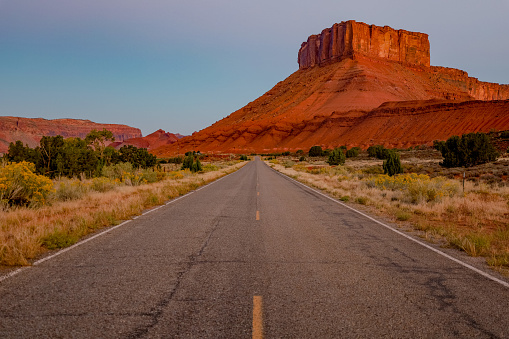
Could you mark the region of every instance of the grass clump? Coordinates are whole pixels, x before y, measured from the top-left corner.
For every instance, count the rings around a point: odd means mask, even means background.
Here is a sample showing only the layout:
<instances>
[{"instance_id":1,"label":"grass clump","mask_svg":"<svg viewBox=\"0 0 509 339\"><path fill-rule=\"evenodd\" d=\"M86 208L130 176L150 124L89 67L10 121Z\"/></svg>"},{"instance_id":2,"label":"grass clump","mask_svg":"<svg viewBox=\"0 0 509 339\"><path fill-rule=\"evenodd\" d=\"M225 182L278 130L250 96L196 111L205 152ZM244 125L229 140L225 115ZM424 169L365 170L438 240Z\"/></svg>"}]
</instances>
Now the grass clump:
<instances>
[{"instance_id":1,"label":"grass clump","mask_svg":"<svg viewBox=\"0 0 509 339\"><path fill-rule=\"evenodd\" d=\"M368 198L362 196L355 198L355 202L362 205L367 205L368 201Z\"/></svg>"}]
</instances>

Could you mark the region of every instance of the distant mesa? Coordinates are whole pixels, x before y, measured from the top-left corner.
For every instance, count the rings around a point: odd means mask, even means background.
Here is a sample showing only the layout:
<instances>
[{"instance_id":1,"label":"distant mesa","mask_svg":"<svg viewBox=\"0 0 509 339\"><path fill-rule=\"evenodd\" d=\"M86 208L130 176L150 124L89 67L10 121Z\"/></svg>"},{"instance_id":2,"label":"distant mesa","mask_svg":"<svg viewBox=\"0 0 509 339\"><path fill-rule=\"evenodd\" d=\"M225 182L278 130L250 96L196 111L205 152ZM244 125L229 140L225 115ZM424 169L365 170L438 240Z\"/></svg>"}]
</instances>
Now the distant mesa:
<instances>
[{"instance_id":1,"label":"distant mesa","mask_svg":"<svg viewBox=\"0 0 509 339\"><path fill-rule=\"evenodd\" d=\"M172 144L176 142L185 136L179 134L175 134L167 132L161 129L160 129L155 132L144 137L139 137L133 138L118 142L115 142L109 145L119 150L122 146L128 145L132 145L139 148L145 148L149 150L157 148L166 145Z\"/></svg>"},{"instance_id":2,"label":"distant mesa","mask_svg":"<svg viewBox=\"0 0 509 339\"><path fill-rule=\"evenodd\" d=\"M94 129L99 130L106 129L111 131L117 141L122 141L133 138L138 138L142 136L141 130L126 125L114 124L102 124L93 122L89 120L71 119L57 119L51 120L40 118L28 118L5 116L0 117L0 153L6 153L8 150L9 143L19 140L31 147L39 146L39 142L42 136L51 136L62 135L64 138L73 137L85 138L88 133Z\"/></svg>"},{"instance_id":3,"label":"distant mesa","mask_svg":"<svg viewBox=\"0 0 509 339\"><path fill-rule=\"evenodd\" d=\"M71 119L58 119L50 120L39 118L0 117L0 153L6 153L10 142L21 141L32 148L38 146L42 136L52 136L61 135L65 138L74 137L78 137L84 139L89 132L93 130L101 130L106 129L112 132L116 141L108 145L118 149L125 145L131 145L141 148L151 149L171 144L184 137L183 135L166 132L161 129L153 133L143 137L140 129L120 124L106 124L96 123L89 120Z\"/></svg>"},{"instance_id":4,"label":"distant mesa","mask_svg":"<svg viewBox=\"0 0 509 339\"><path fill-rule=\"evenodd\" d=\"M342 145L366 147L377 144L395 147L406 147L430 143L437 139L445 139L452 135L494 129L509 130L509 86L479 81L460 70L430 65L430 47L427 34L376 26L354 21L345 21L324 29L319 35L311 35L301 46L298 52L298 70L259 98L205 129L179 140L178 144L165 145L151 150L158 156L170 156L194 149L207 152L265 153L289 150L308 149L314 145L330 148Z\"/></svg>"}]
</instances>

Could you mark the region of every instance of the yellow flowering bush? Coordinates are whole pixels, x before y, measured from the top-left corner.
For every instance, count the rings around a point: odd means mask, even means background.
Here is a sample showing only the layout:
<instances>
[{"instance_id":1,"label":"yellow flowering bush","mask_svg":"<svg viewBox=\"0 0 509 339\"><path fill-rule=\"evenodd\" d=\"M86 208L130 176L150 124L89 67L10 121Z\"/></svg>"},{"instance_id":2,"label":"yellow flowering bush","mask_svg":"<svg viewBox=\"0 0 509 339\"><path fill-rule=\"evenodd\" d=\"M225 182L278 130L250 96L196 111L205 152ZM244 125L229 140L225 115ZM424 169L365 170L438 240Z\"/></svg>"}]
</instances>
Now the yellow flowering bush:
<instances>
[{"instance_id":1,"label":"yellow flowering bush","mask_svg":"<svg viewBox=\"0 0 509 339\"><path fill-rule=\"evenodd\" d=\"M375 187L382 190L402 191L412 203L418 203L423 201L430 202L438 201L446 196L453 197L459 190L459 185L457 182L441 177L430 178L428 175L411 173L392 176L384 175L376 175L367 180L367 185L370 187Z\"/></svg>"},{"instance_id":2,"label":"yellow flowering bush","mask_svg":"<svg viewBox=\"0 0 509 339\"><path fill-rule=\"evenodd\" d=\"M0 167L0 200L3 206L18 205L40 205L44 204L49 193L53 192L53 182L48 178L44 176L35 174L35 164L23 161L18 163L3 163Z\"/></svg>"},{"instance_id":3,"label":"yellow flowering bush","mask_svg":"<svg viewBox=\"0 0 509 339\"><path fill-rule=\"evenodd\" d=\"M182 171L172 171L168 173L168 177L171 179L182 179L184 178L184 174L183 176Z\"/></svg>"}]
</instances>

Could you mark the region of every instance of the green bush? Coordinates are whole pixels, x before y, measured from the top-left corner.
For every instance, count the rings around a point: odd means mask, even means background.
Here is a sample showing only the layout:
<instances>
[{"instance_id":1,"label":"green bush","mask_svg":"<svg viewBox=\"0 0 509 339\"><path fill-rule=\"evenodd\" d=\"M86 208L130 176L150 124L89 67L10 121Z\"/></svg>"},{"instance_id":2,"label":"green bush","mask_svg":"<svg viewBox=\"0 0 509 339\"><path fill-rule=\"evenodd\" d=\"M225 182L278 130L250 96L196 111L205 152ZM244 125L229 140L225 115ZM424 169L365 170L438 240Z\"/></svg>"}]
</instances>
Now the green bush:
<instances>
[{"instance_id":1,"label":"green bush","mask_svg":"<svg viewBox=\"0 0 509 339\"><path fill-rule=\"evenodd\" d=\"M128 162L132 164L134 168L147 168L155 166L157 162L157 157L149 153L148 153L147 149L143 148L138 148L132 145L128 145L120 148L119 153L119 160L122 162Z\"/></svg>"},{"instance_id":2,"label":"green bush","mask_svg":"<svg viewBox=\"0 0 509 339\"><path fill-rule=\"evenodd\" d=\"M245 155L241 155L240 158L241 161L247 161L248 159L249 158Z\"/></svg>"},{"instance_id":3,"label":"green bush","mask_svg":"<svg viewBox=\"0 0 509 339\"><path fill-rule=\"evenodd\" d=\"M184 159L181 169L183 170L188 169L192 172L197 172L202 170L202 167L200 162L197 158L195 163L195 159L192 153L189 153Z\"/></svg>"},{"instance_id":4,"label":"green bush","mask_svg":"<svg viewBox=\"0 0 509 339\"><path fill-rule=\"evenodd\" d=\"M370 157L374 157L380 159L387 159L389 155L390 150L386 149L384 146L380 145L376 145L374 146L370 146L367 150L368 154Z\"/></svg>"},{"instance_id":5,"label":"green bush","mask_svg":"<svg viewBox=\"0 0 509 339\"><path fill-rule=\"evenodd\" d=\"M434 146L441 152L444 159L440 164L441 166L450 168L453 167L468 167L490 162L496 161L498 154L488 135L484 133L470 133L460 136L453 136L444 142L437 142Z\"/></svg>"},{"instance_id":6,"label":"green bush","mask_svg":"<svg viewBox=\"0 0 509 339\"><path fill-rule=\"evenodd\" d=\"M346 158L345 154L341 148L336 148L330 153L328 161L329 165L333 166L342 165L345 163L346 159Z\"/></svg>"},{"instance_id":7,"label":"green bush","mask_svg":"<svg viewBox=\"0 0 509 339\"><path fill-rule=\"evenodd\" d=\"M309 151L309 156L312 157L322 156L323 152L323 151L321 147L322 146L318 146L314 145L316 146L312 146Z\"/></svg>"},{"instance_id":8,"label":"green bush","mask_svg":"<svg viewBox=\"0 0 509 339\"><path fill-rule=\"evenodd\" d=\"M359 154L361 150L359 147L354 147L346 151L346 158L350 158L357 157Z\"/></svg>"},{"instance_id":9,"label":"green bush","mask_svg":"<svg viewBox=\"0 0 509 339\"><path fill-rule=\"evenodd\" d=\"M399 153L398 153L394 151L390 151L386 160L384 161L383 166L384 174L386 174L390 176L392 176L396 174L403 173L403 168L401 164L400 157Z\"/></svg>"},{"instance_id":10,"label":"green bush","mask_svg":"<svg viewBox=\"0 0 509 339\"><path fill-rule=\"evenodd\" d=\"M176 156L178 157L169 158L167 161L167 163L169 163L182 164L184 159L182 156Z\"/></svg>"}]
</instances>

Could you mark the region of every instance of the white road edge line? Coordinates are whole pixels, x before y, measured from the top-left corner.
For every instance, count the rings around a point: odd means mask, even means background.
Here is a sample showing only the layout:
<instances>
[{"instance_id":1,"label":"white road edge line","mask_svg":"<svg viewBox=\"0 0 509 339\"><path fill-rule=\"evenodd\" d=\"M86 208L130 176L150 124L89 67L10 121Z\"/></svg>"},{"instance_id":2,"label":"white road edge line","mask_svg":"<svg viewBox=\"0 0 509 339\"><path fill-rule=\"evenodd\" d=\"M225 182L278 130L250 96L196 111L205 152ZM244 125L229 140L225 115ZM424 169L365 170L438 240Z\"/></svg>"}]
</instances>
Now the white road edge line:
<instances>
[{"instance_id":1,"label":"white road edge line","mask_svg":"<svg viewBox=\"0 0 509 339\"><path fill-rule=\"evenodd\" d=\"M31 266L27 266L21 267L7 274L0 277L0 282L5 280L16 275L21 272L30 268L31 267L39 265L44 262L56 257L70 250L88 242L98 237L108 233L114 230L131 222L139 217L155 211L163 207L173 203L217 182L237 172L237 170L195 190L189 192L184 195L169 201L164 204L152 209L148 210L140 215L136 216L117 225L109 228L86 239L82 240L71 246L60 250L52 255L45 257L34 262Z\"/></svg>"},{"instance_id":2,"label":"white road edge line","mask_svg":"<svg viewBox=\"0 0 509 339\"><path fill-rule=\"evenodd\" d=\"M443 252L406 234L392 227L381 222L362 212L339 201L298 181L268 166L273 170L280 175L299 184L308 189L333 201L338 204L355 212L380 225L410 240L432 251L477 273L487 278L500 284L505 287L509 288L509 283L506 282L483 271L477 268Z\"/></svg>"}]
</instances>

